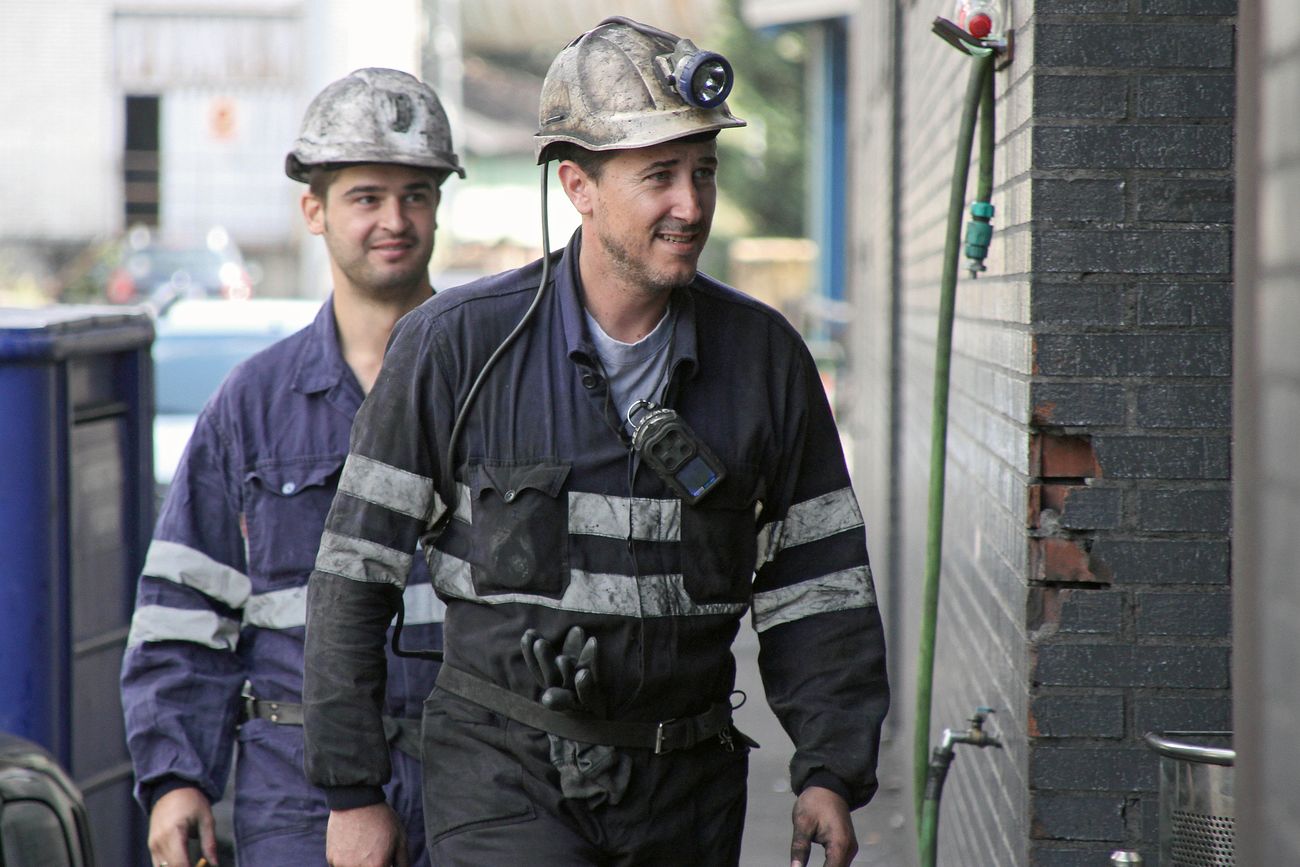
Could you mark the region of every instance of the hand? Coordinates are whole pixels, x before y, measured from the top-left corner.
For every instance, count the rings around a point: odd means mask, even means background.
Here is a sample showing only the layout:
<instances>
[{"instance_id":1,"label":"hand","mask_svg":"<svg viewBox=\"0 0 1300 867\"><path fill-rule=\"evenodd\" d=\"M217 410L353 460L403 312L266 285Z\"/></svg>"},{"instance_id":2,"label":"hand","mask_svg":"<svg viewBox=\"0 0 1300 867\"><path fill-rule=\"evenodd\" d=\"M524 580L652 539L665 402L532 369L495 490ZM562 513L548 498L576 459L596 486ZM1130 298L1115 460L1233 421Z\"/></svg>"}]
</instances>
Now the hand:
<instances>
[{"instance_id":1,"label":"hand","mask_svg":"<svg viewBox=\"0 0 1300 867\"><path fill-rule=\"evenodd\" d=\"M857 853L858 846L847 803L836 793L823 787L809 786L800 795L794 807L792 817L794 831L791 848L791 867L806 867L810 859L813 842L821 844L825 850L824 867L848 867Z\"/></svg>"},{"instance_id":2,"label":"hand","mask_svg":"<svg viewBox=\"0 0 1300 867\"><path fill-rule=\"evenodd\" d=\"M213 815L209 801L197 787L183 787L169 791L155 802L149 816L148 847L154 865L167 865L171 867L190 867L187 848L187 842L193 831L197 829L203 856L212 865L217 865L217 850Z\"/></svg>"},{"instance_id":3,"label":"hand","mask_svg":"<svg viewBox=\"0 0 1300 867\"><path fill-rule=\"evenodd\" d=\"M395 811L385 802L352 809L331 811L327 825L326 858L331 867L411 867L403 826Z\"/></svg>"}]
</instances>

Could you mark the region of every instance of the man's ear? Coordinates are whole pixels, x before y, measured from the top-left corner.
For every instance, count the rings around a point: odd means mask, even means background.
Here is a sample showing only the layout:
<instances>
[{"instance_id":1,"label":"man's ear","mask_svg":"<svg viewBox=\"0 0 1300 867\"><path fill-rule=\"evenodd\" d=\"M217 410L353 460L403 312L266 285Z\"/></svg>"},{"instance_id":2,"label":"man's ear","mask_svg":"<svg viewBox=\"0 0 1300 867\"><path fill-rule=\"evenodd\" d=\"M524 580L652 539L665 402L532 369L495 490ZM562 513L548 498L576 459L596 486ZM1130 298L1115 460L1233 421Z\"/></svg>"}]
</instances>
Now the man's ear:
<instances>
[{"instance_id":1,"label":"man's ear","mask_svg":"<svg viewBox=\"0 0 1300 867\"><path fill-rule=\"evenodd\" d=\"M302 193L300 200L300 206L308 231L316 235L322 235L325 230L325 204L308 189Z\"/></svg>"},{"instance_id":2,"label":"man's ear","mask_svg":"<svg viewBox=\"0 0 1300 867\"><path fill-rule=\"evenodd\" d=\"M566 194L581 216L589 216L593 210L592 194L595 183L591 177L573 161L561 161L557 169L560 183Z\"/></svg>"}]
</instances>

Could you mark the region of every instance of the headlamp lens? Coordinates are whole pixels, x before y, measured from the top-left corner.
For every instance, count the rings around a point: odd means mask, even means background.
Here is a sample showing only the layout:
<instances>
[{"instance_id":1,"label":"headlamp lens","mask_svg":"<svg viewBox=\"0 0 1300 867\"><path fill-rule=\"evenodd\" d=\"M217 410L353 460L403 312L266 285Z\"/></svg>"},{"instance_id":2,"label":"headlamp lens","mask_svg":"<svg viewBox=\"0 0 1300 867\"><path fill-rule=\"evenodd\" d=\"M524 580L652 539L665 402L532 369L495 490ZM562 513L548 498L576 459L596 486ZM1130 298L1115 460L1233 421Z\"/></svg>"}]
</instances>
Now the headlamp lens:
<instances>
[{"instance_id":1,"label":"headlamp lens","mask_svg":"<svg viewBox=\"0 0 1300 867\"><path fill-rule=\"evenodd\" d=\"M733 72L730 63L718 53L701 51L685 56L678 64L675 78L678 93L687 103L701 108L710 109L724 102L733 85Z\"/></svg>"}]
</instances>

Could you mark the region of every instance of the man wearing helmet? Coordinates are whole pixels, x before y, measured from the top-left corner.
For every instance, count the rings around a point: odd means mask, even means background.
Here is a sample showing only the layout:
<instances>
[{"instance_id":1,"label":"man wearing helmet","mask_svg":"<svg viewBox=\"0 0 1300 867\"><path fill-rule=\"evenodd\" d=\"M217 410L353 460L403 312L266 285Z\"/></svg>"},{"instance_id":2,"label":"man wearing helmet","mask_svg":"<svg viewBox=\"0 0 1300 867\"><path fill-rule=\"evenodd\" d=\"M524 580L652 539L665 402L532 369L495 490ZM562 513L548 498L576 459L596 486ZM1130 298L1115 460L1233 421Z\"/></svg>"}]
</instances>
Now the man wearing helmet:
<instances>
[{"instance_id":1,"label":"man wearing helmet","mask_svg":"<svg viewBox=\"0 0 1300 867\"><path fill-rule=\"evenodd\" d=\"M427 833L437 865L737 865L745 810L748 739L731 725L735 664L730 648L744 613L751 611L767 698L797 747L790 767L795 803L792 861L805 865L816 841L834 867L848 865L857 849L849 813L874 794L879 729L889 703L882 636L859 510L815 365L797 332L775 311L696 271L715 207L716 132L743 124L725 108L729 63L665 32L617 17L574 40L553 62L541 98L538 162L558 161L558 178L583 223L562 253L433 298L399 323L375 388L358 415L350 452L311 581L305 702L308 774L335 804L378 802L385 769L356 748L359 736L376 737L381 630L395 612L411 545L421 538L437 593L446 603L446 658L425 710L423 736ZM360 811L335 812L355 835L367 827Z\"/></svg>"},{"instance_id":2,"label":"man wearing helmet","mask_svg":"<svg viewBox=\"0 0 1300 867\"><path fill-rule=\"evenodd\" d=\"M334 288L311 326L252 357L233 371L202 412L161 512L140 582L122 675L122 693L138 798L150 815L149 846L154 865L188 866L187 838L197 832L205 858L217 863L211 803L221 796L236 742L235 835L240 866L324 865L328 803L304 777L301 690L306 613L305 587L347 450L352 418L375 380L393 324L433 294L428 274L441 183L453 172L464 176L452 148L446 116L433 90L404 72L375 68L359 70L325 88L309 106L285 172L307 185L300 204L309 231L325 239ZM426 865L417 738L420 708L436 677L436 665L395 659L388 661L381 759L393 769L387 792L393 826L409 833L409 852L393 853L400 863ZM405 591L406 624L423 641L441 643L441 612L424 569L415 569Z\"/></svg>"}]
</instances>

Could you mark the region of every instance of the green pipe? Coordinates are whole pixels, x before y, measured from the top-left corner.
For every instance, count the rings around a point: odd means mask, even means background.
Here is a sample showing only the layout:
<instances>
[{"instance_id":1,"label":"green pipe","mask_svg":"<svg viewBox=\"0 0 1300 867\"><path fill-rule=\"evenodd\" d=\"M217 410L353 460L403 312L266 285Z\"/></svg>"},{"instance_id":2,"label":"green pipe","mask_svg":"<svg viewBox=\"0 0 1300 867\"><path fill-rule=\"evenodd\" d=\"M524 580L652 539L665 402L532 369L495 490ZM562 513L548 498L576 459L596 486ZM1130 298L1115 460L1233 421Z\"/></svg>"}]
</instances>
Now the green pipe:
<instances>
[{"instance_id":1,"label":"green pipe","mask_svg":"<svg viewBox=\"0 0 1300 867\"><path fill-rule=\"evenodd\" d=\"M914 794L919 833L922 829L924 793L928 762L942 542L951 351L958 263L966 191L977 115L982 105L986 105L987 127L981 138L980 184L992 189L992 72L993 50L972 48L973 61L959 130L952 182L942 273L935 366L926 562L918 667L917 700L914 736ZM937 827L937 801L930 824L931 835Z\"/></svg>"}]
</instances>

